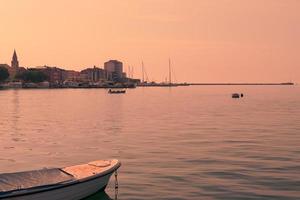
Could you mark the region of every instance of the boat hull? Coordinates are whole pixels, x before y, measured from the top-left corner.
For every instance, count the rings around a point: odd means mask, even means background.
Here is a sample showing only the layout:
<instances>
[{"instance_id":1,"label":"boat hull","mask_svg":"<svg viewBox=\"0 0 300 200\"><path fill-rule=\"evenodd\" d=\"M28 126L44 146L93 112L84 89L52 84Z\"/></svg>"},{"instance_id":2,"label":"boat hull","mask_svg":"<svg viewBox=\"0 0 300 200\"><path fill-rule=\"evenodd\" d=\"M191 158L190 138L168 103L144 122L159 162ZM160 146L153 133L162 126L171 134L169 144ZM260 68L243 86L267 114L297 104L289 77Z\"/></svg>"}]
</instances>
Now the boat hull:
<instances>
[{"instance_id":1,"label":"boat hull","mask_svg":"<svg viewBox=\"0 0 300 200\"><path fill-rule=\"evenodd\" d=\"M10 200L65 200L79 200L85 198L94 194L98 191L100 190L104 190L107 185L110 178L113 172L110 173L103 176L97 177L96 177L80 182L72 183L72 184L57 188L50 188L45 190L32 192L30 193L16 196L6 197L5 197L1 199Z\"/></svg>"}]
</instances>

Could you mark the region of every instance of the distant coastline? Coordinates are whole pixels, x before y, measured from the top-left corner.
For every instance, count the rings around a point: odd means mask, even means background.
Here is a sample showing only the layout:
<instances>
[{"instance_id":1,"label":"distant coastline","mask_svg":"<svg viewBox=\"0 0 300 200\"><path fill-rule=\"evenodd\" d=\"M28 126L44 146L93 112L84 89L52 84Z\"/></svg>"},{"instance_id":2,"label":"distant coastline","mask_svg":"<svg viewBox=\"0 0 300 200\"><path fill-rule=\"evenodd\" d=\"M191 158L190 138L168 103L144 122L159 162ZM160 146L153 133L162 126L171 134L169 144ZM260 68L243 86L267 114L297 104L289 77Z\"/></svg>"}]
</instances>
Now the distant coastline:
<instances>
[{"instance_id":1,"label":"distant coastline","mask_svg":"<svg viewBox=\"0 0 300 200\"><path fill-rule=\"evenodd\" d=\"M226 86L246 85L253 86L257 86L262 85L260 86L267 85L274 85L272 86L278 85L282 85L289 86L296 85L292 82L278 83L158 83L153 82L149 83L141 83L136 86L141 87L170 87L187 86L219 86L223 85Z\"/></svg>"},{"instance_id":2,"label":"distant coastline","mask_svg":"<svg viewBox=\"0 0 300 200\"><path fill-rule=\"evenodd\" d=\"M291 82L288 82L284 83L190 83L190 85L295 85L295 83Z\"/></svg>"},{"instance_id":3,"label":"distant coastline","mask_svg":"<svg viewBox=\"0 0 300 200\"><path fill-rule=\"evenodd\" d=\"M88 85L74 86L66 86L66 85L58 87L50 87L49 84L41 84L43 83L37 84L32 83L24 85L20 83L18 84L9 85L5 84L0 84L0 89L68 89L66 88L73 89L89 89L96 88L101 89L122 88L126 88L147 87L176 87L185 86L183 87L190 86L292 86L296 84L292 82L280 83L156 83L152 82L150 83L128 84L103 85L92 85L86 84Z\"/></svg>"}]
</instances>

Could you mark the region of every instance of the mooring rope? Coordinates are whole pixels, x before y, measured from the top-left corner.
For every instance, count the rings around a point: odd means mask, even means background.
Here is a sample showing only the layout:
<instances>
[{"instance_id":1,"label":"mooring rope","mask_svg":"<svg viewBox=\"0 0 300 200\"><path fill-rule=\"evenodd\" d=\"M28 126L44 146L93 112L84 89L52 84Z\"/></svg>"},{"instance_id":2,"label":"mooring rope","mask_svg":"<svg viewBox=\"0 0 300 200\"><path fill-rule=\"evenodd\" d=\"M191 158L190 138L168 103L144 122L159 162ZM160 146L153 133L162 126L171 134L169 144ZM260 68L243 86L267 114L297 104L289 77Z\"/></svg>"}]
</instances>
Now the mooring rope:
<instances>
[{"instance_id":1,"label":"mooring rope","mask_svg":"<svg viewBox=\"0 0 300 200\"><path fill-rule=\"evenodd\" d=\"M118 190L119 186L118 181L118 173L116 169L115 174L115 200L119 199L118 198Z\"/></svg>"}]
</instances>

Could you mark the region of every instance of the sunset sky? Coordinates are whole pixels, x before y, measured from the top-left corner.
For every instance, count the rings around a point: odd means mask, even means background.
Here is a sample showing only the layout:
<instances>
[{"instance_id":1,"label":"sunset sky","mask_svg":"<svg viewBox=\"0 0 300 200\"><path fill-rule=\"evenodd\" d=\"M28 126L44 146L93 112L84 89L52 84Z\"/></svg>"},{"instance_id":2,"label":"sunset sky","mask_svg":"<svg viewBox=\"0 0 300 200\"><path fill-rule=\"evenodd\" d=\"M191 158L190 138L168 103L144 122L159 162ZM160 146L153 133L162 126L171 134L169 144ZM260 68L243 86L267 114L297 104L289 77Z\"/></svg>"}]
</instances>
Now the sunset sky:
<instances>
[{"instance_id":1,"label":"sunset sky","mask_svg":"<svg viewBox=\"0 0 300 200\"><path fill-rule=\"evenodd\" d=\"M57 66L67 69L79 70L96 65L102 67L104 62L110 59L123 60L125 71L129 65L134 67L134 77L141 78L141 61L143 60L150 80L161 81L168 75L168 60L170 56L177 81L198 82L276 82L291 81L300 82L300 0L294 0L87 0L83 1L71 0L0 0L0 63L10 63L14 48L16 48L21 66L39 66L44 65Z\"/></svg>"}]
</instances>

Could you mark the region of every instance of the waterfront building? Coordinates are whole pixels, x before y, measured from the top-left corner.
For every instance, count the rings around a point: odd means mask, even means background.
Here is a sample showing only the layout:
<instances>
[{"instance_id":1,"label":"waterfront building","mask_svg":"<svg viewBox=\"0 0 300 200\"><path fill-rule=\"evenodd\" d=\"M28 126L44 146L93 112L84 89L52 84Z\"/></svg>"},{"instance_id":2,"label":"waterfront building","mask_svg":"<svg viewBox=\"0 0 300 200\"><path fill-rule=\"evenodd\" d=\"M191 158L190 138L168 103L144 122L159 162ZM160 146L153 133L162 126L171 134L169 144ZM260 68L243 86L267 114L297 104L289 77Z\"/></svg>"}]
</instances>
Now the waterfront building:
<instances>
[{"instance_id":1,"label":"waterfront building","mask_svg":"<svg viewBox=\"0 0 300 200\"><path fill-rule=\"evenodd\" d=\"M61 86L63 83L65 79L65 70L57 67L43 66L44 67L39 67L35 69L42 71L43 73L47 75L49 81L51 86Z\"/></svg>"},{"instance_id":2,"label":"waterfront building","mask_svg":"<svg viewBox=\"0 0 300 200\"><path fill-rule=\"evenodd\" d=\"M102 69L95 66L93 68L89 68L85 69L80 72L81 76L81 79L85 82L94 82L105 81L106 79L106 74L105 70Z\"/></svg>"},{"instance_id":3,"label":"waterfront building","mask_svg":"<svg viewBox=\"0 0 300 200\"><path fill-rule=\"evenodd\" d=\"M80 72L73 70L67 70L63 71L63 77L64 81L79 81L80 79Z\"/></svg>"},{"instance_id":4,"label":"waterfront building","mask_svg":"<svg viewBox=\"0 0 300 200\"><path fill-rule=\"evenodd\" d=\"M109 61L104 63L104 70L105 70L107 74L106 75L108 80L119 81L120 81L124 78L123 75L123 63L117 60L109 60Z\"/></svg>"},{"instance_id":5,"label":"waterfront building","mask_svg":"<svg viewBox=\"0 0 300 200\"><path fill-rule=\"evenodd\" d=\"M87 71L83 70L80 72L79 81L82 82L89 82L89 80L88 76L89 76Z\"/></svg>"}]
</instances>

